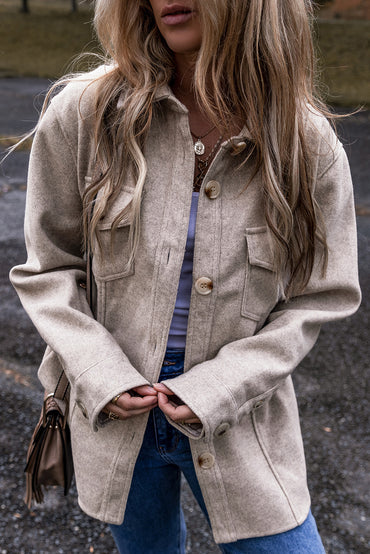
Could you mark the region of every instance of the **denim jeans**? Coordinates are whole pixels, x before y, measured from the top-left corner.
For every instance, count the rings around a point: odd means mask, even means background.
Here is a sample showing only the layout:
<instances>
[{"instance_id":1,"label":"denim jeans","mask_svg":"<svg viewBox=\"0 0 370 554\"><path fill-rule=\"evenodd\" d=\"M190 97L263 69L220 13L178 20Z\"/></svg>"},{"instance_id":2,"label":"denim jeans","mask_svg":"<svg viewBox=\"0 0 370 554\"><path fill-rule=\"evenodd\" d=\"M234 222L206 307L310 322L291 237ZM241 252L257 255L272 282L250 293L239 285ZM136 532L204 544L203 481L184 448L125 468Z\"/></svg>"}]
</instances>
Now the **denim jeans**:
<instances>
[{"instance_id":1,"label":"denim jeans","mask_svg":"<svg viewBox=\"0 0 370 554\"><path fill-rule=\"evenodd\" d=\"M142 446L136 464L128 500L124 522L120 525L109 525L120 554L185 554L186 528L180 501L181 473L183 473L193 493L205 516L209 520L206 508L194 468L188 438L169 424L159 408L151 410ZM221 551L227 554L257 553L280 554L321 554L325 552L311 511L304 523L289 531L274 535L239 540L235 542L219 545ZM167 350L159 381L172 378L182 373L184 357L183 351Z\"/></svg>"}]
</instances>

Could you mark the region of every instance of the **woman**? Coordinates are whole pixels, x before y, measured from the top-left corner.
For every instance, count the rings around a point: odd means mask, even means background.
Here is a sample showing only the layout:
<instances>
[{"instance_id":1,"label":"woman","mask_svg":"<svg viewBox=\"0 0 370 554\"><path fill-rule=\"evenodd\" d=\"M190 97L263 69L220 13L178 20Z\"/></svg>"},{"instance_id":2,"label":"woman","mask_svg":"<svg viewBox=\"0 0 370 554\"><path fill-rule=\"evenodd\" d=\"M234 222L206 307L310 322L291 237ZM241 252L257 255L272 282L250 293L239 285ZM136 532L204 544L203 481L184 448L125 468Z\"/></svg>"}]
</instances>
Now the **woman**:
<instances>
[{"instance_id":1,"label":"woman","mask_svg":"<svg viewBox=\"0 0 370 554\"><path fill-rule=\"evenodd\" d=\"M85 513L109 523L120 553L185 553L185 527L179 501L181 470L189 482L223 552L324 552L311 512L301 435L291 373L314 344L322 323L353 314L360 301L356 264L356 237L351 180L345 153L323 114L326 109L313 97L309 1L300 0L201 0L108 0L96 1L95 26L112 63L74 79L54 97L39 124L31 156L25 226L28 262L11 270L11 280L48 347L38 375L47 390L53 390L62 365L71 384L70 417L75 472L80 504ZM86 262L82 250L92 250L93 304L90 309L85 296Z\"/></svg>"}]
</instances>

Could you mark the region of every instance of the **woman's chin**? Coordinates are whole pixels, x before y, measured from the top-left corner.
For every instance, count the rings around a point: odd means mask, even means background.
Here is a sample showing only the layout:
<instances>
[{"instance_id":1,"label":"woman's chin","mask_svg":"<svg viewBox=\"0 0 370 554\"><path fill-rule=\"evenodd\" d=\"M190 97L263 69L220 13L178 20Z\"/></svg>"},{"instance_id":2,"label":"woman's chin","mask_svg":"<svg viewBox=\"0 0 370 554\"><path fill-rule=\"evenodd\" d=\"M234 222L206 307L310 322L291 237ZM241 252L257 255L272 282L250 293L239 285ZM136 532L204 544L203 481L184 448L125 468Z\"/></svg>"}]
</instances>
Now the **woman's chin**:
<instances>
[{"instance_id":1,"label":"woman's chin","mask_svg":"<svg viewBox=\"0 0 370 554\"><path fill-rule=\"evenodd\" d=\"M195 58L198 53L200 48L200 44L196 43L191 43L183 41L175 41L167 40L167 44L169 48L174 54L188 56L194 55Z\"/></svg>"}]
</instances>

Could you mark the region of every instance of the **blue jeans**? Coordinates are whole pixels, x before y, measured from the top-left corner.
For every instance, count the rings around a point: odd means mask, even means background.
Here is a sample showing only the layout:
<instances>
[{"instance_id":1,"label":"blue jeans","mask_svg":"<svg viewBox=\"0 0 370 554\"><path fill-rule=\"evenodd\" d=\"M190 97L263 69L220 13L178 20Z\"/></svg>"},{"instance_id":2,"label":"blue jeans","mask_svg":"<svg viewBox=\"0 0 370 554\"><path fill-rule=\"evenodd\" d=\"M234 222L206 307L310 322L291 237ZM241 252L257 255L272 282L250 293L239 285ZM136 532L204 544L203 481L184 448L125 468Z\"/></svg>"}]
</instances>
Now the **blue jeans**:
<instances>
[{"instance_id":1,"label":"blue jeans","mask_svg":"<svg viewBox=\"0 0 370 554\"><path fill-rule=\"evenodd\" d=\"M120 525L109 525L120 554L185 554L186 528L180 501L181 472L185 476L194 495L209 522L207 511L194 469L188 438L169 424L158 407L151 411L142 446L136 464L128 500L124 522ZM227 554L261 553L276 554L321 554L325 552L311 511L304 523L289 531L275 535L239 540L235 542L219 545L221 551ZM159 381L169 379L182 373L184 358L183 351L167 350Z\"/></svg>"}]
</instances>

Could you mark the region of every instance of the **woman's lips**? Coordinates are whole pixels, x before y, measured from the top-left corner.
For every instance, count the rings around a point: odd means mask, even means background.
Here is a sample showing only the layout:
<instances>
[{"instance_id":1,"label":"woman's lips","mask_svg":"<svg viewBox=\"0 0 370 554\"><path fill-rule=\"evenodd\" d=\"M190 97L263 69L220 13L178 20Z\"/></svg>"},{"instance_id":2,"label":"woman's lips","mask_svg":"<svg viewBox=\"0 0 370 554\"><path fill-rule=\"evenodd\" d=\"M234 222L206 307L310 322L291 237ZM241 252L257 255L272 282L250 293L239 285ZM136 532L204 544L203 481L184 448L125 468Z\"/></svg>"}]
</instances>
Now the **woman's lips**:
<instances>
[{"instance_id":1,"label":"woman's lips","mask_svg":"<svg viewBox=\"0 0 370 554\"><path fill-rule=\"evenodd\" d=\"M189 10L190 11L180 11L163 15L161 19L167 25L176 25L183 24L187 22L192 19L193 15L193 11Z\"/></svg>"}]
</instances>

